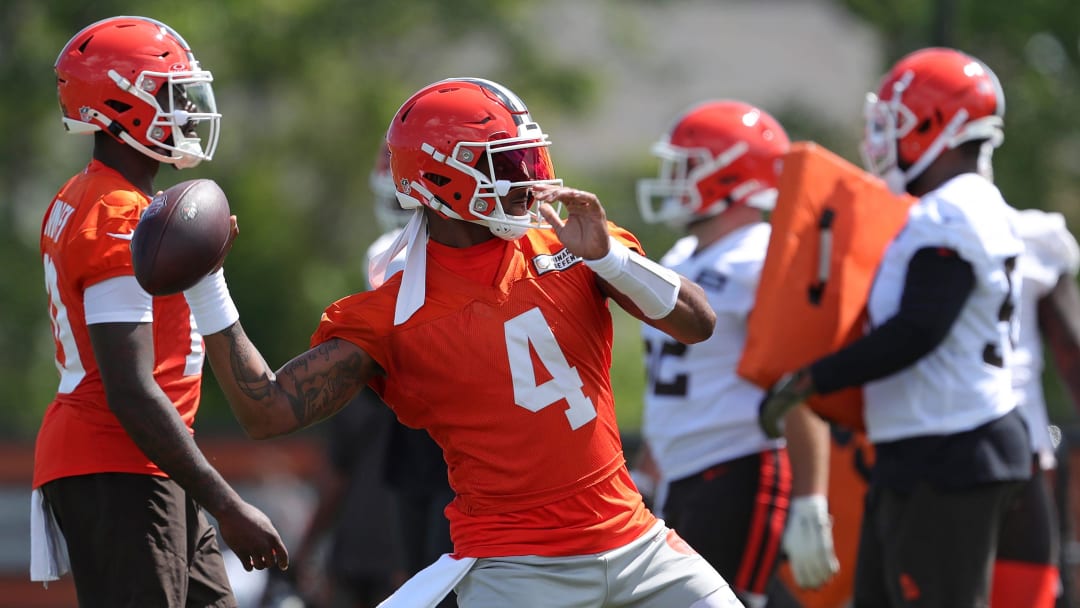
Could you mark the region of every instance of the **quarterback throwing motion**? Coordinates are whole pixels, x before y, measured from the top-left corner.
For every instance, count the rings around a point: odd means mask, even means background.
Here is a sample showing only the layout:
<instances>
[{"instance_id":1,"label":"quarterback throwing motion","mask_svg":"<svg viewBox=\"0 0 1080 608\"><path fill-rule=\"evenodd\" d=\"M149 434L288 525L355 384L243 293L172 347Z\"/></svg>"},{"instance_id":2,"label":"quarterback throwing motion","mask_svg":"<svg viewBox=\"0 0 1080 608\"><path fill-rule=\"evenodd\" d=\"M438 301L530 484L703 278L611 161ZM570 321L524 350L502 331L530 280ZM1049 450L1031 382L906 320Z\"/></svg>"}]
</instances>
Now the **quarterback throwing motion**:
<instances>
[{"instance_id":1,"label":"quarterback throwing motion","mask_svg":"<svg viewBox=\"0 0 1080 608\"><path fill-rule=\"evenodd\" d=\"M502 85L481 79L461 78L437 82L418 91L395 113L386 135L397 200L416 211L398 239L374 265L375 290L349 296L328 306L312 339L312 348L274 372L245 336L221 275L211 275L188 294L200 328L206 328L208 352L216 375L243 427L256 438L285 434L334 414L362 387L369 384L408 426L424 428L442 448L456 497L447 508L455 556L436 563L440 583L416 585L399 593L416 591L421 597L401 598L401 605L432 605L439 591L455 584L459 606L613 606L698 607L739 605L726 582L707 562L647 510L628 473L616 424L610 377L612 333L609 299L681 342L698 342L711 336L716 318L698 285L646 259L635 236L609 222L596 195L563 186L555 176L548 150L549 141L518 96ZM403 271L386 279L385 265L403 249L407 252ZM565 219L555 210L560 204L567 208Z\"/></svg>"}]
</instances>

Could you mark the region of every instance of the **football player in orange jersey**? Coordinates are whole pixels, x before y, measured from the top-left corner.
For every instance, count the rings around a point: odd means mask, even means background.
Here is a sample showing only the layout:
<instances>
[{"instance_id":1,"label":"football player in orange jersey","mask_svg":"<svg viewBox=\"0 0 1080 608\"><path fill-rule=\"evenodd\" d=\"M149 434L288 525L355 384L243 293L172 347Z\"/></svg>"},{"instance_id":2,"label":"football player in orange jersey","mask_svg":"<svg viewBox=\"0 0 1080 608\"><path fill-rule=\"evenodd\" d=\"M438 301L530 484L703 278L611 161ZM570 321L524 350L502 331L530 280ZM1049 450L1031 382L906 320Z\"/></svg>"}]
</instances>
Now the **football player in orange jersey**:
<instances>
[{"instance_id":1,"label":"football player in orange jersey","mask_svg":"<svg viewBox=\"0 0 1080 608\"><path fill-rule=\"evenodd\" d=\"M192 438L192 427L199 401L203 358L202 341L182 294L152 298L134 279L129 245L133 230L154 191L153 181L162 163L185 169L211 158L216 144L218 119L208 71L202 69L184 40L165 24L141 17L115 17L94 23L77 33L62 50L55 65L63 122L71 133L94 133L93 160L63 186L45 213L40 241L60 382L55 399L48 407L37 438L33 479L31 579L48 582L64 574L70 565L80 606L237 606L213 530L202 509L215 516L223 538L248 568L287 567L287 553L277 532L263 513L241 499L204 457Z\"/></svg>"},{"instance_id":2,"label":"football player in orange jersey","mask_svg":"<svg viewBox=\"0 0 1080 608\"><path fill-rule=\"evenodd\" d=\"M698 342L710 336L716 319L698 285L646 259L635 236L609 222L596 195L567 187L556 179L547 148L549 141L518 96L502 85L483 79L455 78L428 85L409 98L393 117L387 133L392 176L401 206L417 210L395 244L373 264L374 290L345 297L326 308L309 349L274 372L244 334L221 273L212 274L187 293L196 318L222 330L206 338L212 366L240 422L254 438L285 434L333 415L363 386L371 385L405 425L425 429L442 448L455 498L446 508L455 549L399 588L387 606L431 606L454 588L460 606L604 606L707 607L740 605L724 578L646 508L628 473L616 422L610 376L613 331L609 300L682 342ZM404 270L385 279L385 264L405 248Z\"/></svg>"}]
</instances>

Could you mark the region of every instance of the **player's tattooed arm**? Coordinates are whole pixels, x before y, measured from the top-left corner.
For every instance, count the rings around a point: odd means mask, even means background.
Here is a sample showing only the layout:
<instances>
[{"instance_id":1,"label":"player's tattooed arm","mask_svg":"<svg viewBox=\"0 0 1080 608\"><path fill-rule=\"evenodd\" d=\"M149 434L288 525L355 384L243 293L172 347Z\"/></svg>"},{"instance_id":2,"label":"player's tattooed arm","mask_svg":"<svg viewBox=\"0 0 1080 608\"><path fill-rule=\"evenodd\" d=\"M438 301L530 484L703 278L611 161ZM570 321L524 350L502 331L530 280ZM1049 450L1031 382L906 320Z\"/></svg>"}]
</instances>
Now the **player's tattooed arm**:
<instances>
[{"instance_id":1,"label":"player's tattooed arm","mask_svg":"<svg viewBox=\"0 0 1080 608\"><path fill-rule=\"evenodd\" d=\"M277 374L279 388L292 384L294 391L285 392L297 421L304 426L325 418L337 412L363 387L373 371L374 361L361 350L344 340L330 340L293 359L280 369Z\"/></svg>"},{"instance_id":2,"label":"player's tattooed arm","mask_svg":"<svg viewBox=\"0 0 1080 608\"><path fill-rule=\"evenodd\" d=\"M205 337L207 350L216 377L238 421L251 437L259 439L287 434L326 418L341 409L378 370L377 364L361 348L342 340L329 340L294 358L276 372L272 370L244 332L240 324L236 323L225 330Z\"/></svg>"}]
</instances>

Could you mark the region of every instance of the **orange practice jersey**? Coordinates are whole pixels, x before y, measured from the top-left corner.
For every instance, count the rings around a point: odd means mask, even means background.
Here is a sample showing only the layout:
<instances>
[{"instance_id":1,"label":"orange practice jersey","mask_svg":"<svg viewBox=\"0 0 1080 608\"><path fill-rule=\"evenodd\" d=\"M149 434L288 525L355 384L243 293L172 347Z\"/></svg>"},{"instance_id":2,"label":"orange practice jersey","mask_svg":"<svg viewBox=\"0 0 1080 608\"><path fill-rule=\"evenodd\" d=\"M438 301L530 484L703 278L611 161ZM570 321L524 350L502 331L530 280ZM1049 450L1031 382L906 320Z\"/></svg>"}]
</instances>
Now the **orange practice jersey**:
<instances>
[{"instance_id":1,"label":"orange practice jersey","mask_svg":"<svg viewBox=\"0 0 1080 608\"><path fill-rule=\"evenodd\" d=\"M613 334L611 315L593 271L563 247L551 230L532 230L519 240L503 243L488 256L495 281L477 282L460 274L475 274L476 255L469 261L470 250L491 246L490 242L459 251L458 260L432 254L438 244L429 245L425 304L406 323L395 327L393 320L401 273L378 289L345 298L328 307L311 344L339 337L364 348L387 372L371 384L405 425L426 429L442 448L456 498L446 510L457 555L480 557L534 554L551 556L595 553L618 547L646 532L656 520L645 507L627 472L617 425L609 374ZM641 250L634 236L612 225L611 233L634 249Z\"/></svg>"},{"instance_id":2,"label":"orange practice jersey","mask_svg":"<svg viewBox=\"0 0 1080 608\"><path fill-rule=\"evenodd\" d=\"M150 199L113 170L95 160L61 189L45 213L40 241L60 385L54 401L47 407L35 447L33 488L60 477L103 472L119 472L164 475L133 442L109 408L88 333L84 304L84 290L100 281L132 274L130 235ZM202 339L194 330L183 294L153 298L155 359L153 375L190 429L198 406L202 363Z\"/></svg>"},{"instance_id":3,"label":"orange practice jersey","mask_svg":"<svg viewBox=\"0 0 1080 608\"><path fill-rule=\"evenodd\" d=\"M882 181L821 147L809 142L796 142L785 156L775 211L771 217L772 232L754 306L748 318L747 341L737 370L738 374L764 388L771 386L786 372L795 370L858 339L863 333L868 295L884 250L906 221L908 209L915 199L893 195ZM807 404L821 415L851 429L863 429L862 389L853 388L811 397Z\"/></svg>"}]
</instances>

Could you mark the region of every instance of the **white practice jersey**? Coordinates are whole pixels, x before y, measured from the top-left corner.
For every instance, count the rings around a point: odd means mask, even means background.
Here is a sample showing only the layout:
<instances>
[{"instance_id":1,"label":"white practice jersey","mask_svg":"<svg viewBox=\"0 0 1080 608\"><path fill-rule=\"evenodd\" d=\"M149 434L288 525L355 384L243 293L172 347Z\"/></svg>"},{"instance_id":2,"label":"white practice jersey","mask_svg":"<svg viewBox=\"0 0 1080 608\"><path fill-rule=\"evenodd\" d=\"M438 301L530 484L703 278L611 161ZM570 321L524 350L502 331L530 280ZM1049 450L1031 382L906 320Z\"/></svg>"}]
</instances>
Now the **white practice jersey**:
<instances>
[{"instance_id":1,"label":"white practice jersey","mask_svg":"<svg viewBox=\"0 0 1080 608\"><path fill-rule=\"evenodd\" d=\"M1012 362L1012 381L1018 404L1028 426L1034 453L1038 455L1040 466L1046 470L1056 466L1055 450L1049 433L1049 421L1042 387L1043 347L1038 320L1038 302L1052 291L1062 276L1075 276L1080 268L1080 250L1074 237L1067 229L1062 214L1033 210L1016 211L1013 220L1026 249L1017 262L1021 285L1020 331Z\"/></svg>"},{"instance_id":2,"label":"white practice jersey","mask_svg":"<svg viewBox=\"0 0 1080 608\"><path fill-rule=\"evenodd\" d=\"M880 265L867 305L872 326L880 325L898 312L908 265L916 251L930 247L950 248L972 266L976 285L946 338L937 348L906 369L864 386L865 414L868 436L873 443L927 435L952 434L966 431L1003 416L1016 406L1009 366L1018 329L1019 285L1014 266L1024 247L1011 222L1012 212L993 183L975 174L966 174L953 178L912 205L906 225L888 247Z\"/></svg>"},{"instance_id":3,"label":"white practice jersey","mask_svg":"<svg viewBox=\"0 0 1080 608\"><path fill-rule=\"evenodd\" d=\"M643 418L643 434L665 480L677 480L719 463L782 445L782 440L769 440L760 429L757 421L759 404L763 396L763 390L738 376L735 371L745 344L747 316L753 305L770 235L770 225L757 223L732 232L695 255L698 239L690 237L681 238L659 262L700 284L717 316L714 333L708 340L691 346L679 343L663 332L643 323L647 378Z\"/></svg>"}]
</instances>

